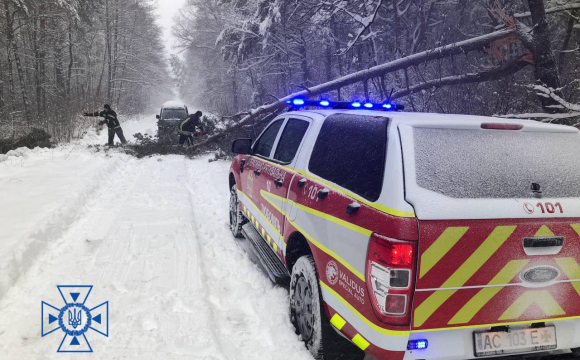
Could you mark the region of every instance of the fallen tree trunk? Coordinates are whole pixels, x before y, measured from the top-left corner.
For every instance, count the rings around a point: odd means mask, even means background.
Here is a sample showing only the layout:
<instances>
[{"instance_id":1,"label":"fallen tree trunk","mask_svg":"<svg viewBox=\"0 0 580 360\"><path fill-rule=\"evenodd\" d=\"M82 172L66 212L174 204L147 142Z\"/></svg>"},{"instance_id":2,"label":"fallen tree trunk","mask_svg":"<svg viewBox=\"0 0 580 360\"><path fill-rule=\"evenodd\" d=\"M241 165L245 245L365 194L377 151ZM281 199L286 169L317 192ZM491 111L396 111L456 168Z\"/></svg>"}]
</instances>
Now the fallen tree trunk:
<instances>
[{"instance_id":1,"label":"fallen tree trunk","mask_svg":"<svg viewBox=\"0 0 580 360\"><path fill-rule=\"evenodd\" d=\"M204 141L196 145L195 148L202 147L223 137L230 131L250 123L261 116L273 113L277 114L281 112L287 105L286 101L300 97L305 98L317 95L334 90L363 81L421 64L428 61L435 60L472 51L481 50L487 45L493 41L507 37L516 32L516 29L508 28L491 33L466 40L421 52L386 63L353 73L331 81L291 94L272 103L264 105L250 111L249 114L233 125L228 127L220 132L211 136Z\"/></svg>"},{"instance_id":2,"label":"fallen tree trunk","mask_svg":"<svg viewBox=\"0 0 580 360\"><path fill-rule=\"evenodd\" d=\"M471 73L453 76L445 77L428 81L422 83L394 93L391 98L393 100L413 94L427 89L460 84L465 84L490 81L497 80L515 73L519 71L528 65L530 65L530 63L523 61L515 61L492 69L477 73Z\"/></svg>"}]
</instances>

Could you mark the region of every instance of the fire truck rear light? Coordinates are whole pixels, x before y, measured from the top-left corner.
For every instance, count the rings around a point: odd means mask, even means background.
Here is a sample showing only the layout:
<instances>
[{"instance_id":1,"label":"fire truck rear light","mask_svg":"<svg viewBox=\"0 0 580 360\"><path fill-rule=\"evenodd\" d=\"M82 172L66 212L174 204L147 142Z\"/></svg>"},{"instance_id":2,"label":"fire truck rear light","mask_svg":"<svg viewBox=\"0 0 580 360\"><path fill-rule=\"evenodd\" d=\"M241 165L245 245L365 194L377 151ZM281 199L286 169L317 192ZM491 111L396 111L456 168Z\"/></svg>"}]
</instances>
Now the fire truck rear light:
<instances>
[{"instance_id":1,"label":"fire truck rear light","mask_svg":"<svg viewBox=\"0 0 580 360\"><path fill-rule=\"evenodd\" d=\"M392 246L391 261L392 265L399 265L408 266L412 264L413 256L413 246L406 244L395 244Z\"/></svg>"},{"instance_id":2,"label":"fire truck rear light","mask_svg":"<svg viewBox=\"0 0 580 360\"><path fill-rule=\"evenodd\" d=\"M395 294L388 294L386 297L384 311L386 314L396 316L401 316L406 314L407 299L407 295Z\"/></svg>"},{"instance_id":3,"label":"fire truck rear light","mask_svg":"<svg viewBox=\"0 0 580 360\"><path fill-rule=\"evenodd\" d=\"M390 287L393 288L408 288L410 284L410 279L411 271L406 269L392 269L390 272Z\"/></svg>"},{"instance_id":4,"label":"fire truck rear light","mask_svg":"<svg viewBox=\"0 0 580 360\"><path fill-rule=\"evenodd\" d=\"M519 124L515 124L495 123L482 123L481 126L482 129L501 130L519 130L523 129L523 125Z\"/></svg>"},{"instance_id":5,"label":"fire truck rear light","mask_svg":"<svg viewBox=\"0 0 580 360\"><path fill-rule=\"evenodd\" d=\"M400 266L411 266L413 263L413 246L405 243L400 243L385 237L374 233L371 237L371 242L372 246L369 250L369 258L376 258L380 263L384 264Z\"/></svg>"},{"instance_id":6,"label":"fire truck rear light","mask_svg":"<svg viewBox=\"0 0 580 360\"><path fill-rule=\"evenodd\" d=\"M412 340L408 342L407 349L410 350L423 350L428 348L428 341L426 340Z\"/></svg>"}]
</instances>

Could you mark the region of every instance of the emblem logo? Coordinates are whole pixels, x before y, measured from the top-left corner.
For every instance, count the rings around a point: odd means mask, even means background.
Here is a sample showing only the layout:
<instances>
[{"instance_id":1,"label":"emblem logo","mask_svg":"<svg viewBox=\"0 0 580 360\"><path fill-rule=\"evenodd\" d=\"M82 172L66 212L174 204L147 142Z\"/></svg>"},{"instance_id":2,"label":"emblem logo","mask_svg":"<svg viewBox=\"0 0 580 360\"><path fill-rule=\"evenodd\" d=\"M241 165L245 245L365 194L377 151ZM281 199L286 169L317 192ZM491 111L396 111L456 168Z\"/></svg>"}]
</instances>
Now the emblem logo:
<instances>
[{"instance_id":1,"label":"emblem logo","mask_svg":"<svg viewBox=\"0 0 580 360\"><path fill-rule=\"evenodd\" d=\"M555 279L560 275L559 271L555 268L550 266L538 266L529 269L523 272L520 277L523 281L535 284L549 282Z\"/></svg>"},{"instance_id":2,"label":"emblem logo","mask_svg":"<svg viewBox=\"0 0 580 360\"><path fill-rule=\"evenodd\" d=\"M339 273L337 264L333 261L329 261L327 264L326 271L326 276L328 281L331 285L335 285L338 281L339 277Z\"/></svg>"},{"instance_id":3,"label":"emblem logo","mask_svg":"<svg viewBox=\"0 0 580 360\"><path fill-rule=\"evenodd\" d=\"M60 308L52 305L43 301L41 303L41 333L43 337L52 333L60 329L64 332L64 336L57 351L58 352L93 352L86 335L90 329L104 336L108 337L108 300L92 308L85 305L93 286L85 285L62 285L57 287L64 302L64 306Z\"/></svg>"}]
</instances>

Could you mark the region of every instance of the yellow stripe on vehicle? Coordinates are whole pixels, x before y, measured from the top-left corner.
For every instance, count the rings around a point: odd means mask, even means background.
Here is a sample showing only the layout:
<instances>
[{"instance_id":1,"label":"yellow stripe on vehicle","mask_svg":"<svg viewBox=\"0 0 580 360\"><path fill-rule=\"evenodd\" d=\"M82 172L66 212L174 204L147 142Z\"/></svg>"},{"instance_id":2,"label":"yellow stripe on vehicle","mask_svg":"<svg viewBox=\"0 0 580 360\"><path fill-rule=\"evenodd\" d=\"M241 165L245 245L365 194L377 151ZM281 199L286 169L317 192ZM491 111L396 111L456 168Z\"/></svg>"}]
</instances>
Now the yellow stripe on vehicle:
<instances>
[{"instance_id":1,"label":"yellow stripe on vehicle","mask_svg":"<svg viewBox=\"0 0 580 360\"><path fill-rule=\"evenodd\" d=\"M575 280L580 279L580 267L577 262L575 258L571 257L564 258L556 258L555 260L560 267L566 275L570 280ZM580 282L575 281L571 282L571 283L575 290L580 296Z\"/></svg>"},{"instance_id":2,"label":"yellow stripe on vehicle","mask_svg":"<svg viewBox=\"0 0 580 360\"><path fill-rule=\"evenodd\" d=\"M286 199L268 192L261 190L261 194L263 198L267 201L274 207L283 214L285 213L270 199L267 197L271 197L280 201L287 203L291 206L295 206L300 209L308 213L332 222L342 227L344 227L356 232L370 237L372 231L359 226L341 219L320 211L311 208Z\"/></svg>"},{"instance_id":3,"label":"yellow stripe on vehicle","mask_svg":"<svg viewBox=\"0 0 580 360\"><path fill-rule=\"evenodd\" d=\"M570 317L553 318L545 319L540 319L520 321L495 323L475 325L458 326L441 328L425 329L414 330L410 333L422 333L426 332L447 331L451 330L472 329L478 329L494 327L500 326L527 325L531 323L550 322L580 319L580 316L572 316Z\"/></svg>"},{"instance_id":4,"label":"yellow stripe on vehicle","mask_svg":"<svg viewBox=\"0 0 580 360\"><path fill-rule=\"evenodd\" d=\"M487 238L463 264L443 283L442 288L453 288L463 286L484 264L505 242L515 230L517 226L497 226ZM454 294L458 290L438 290L433 293L417 307L414 313L414 326L419 327L423 325L434 312Z\"/></svg>"},{"instance_id":5,"label":"yellow stripe on vehicle","mask_svg":"<svg viewBox=\"0 0 580 360\"><path fill-rule=\"evenodd\" d=\"M518 319L529 307L535 304L548 316L566 315L564 311L552 296L547 290L540 290L538 291L528 291L523 294L502 314L498 320Z\"/></svg>"},{"instance_id":6,"label":"yellow stripe on vehicle","mask_svg":"<svg viewBox=\"0 0 580 360\"><path fill-rule=\"evenodd\" d=\"M356 345L362 350L366 350L370 344L370 343L359 334L357 334L352 338L352 342Z\"/></svg>"},{"instance_id":7,"label":"yellow stripe on vehicle","mask_svg":"<svg viewBox=\"0 0 580 360\"><path fill-rule=\"evenodd\" d=\"M421 255L420 274L420 279L439 262L455 245L464 235L470 227L450 227L445 230L427 250Z\"/></svg>"},{"instance_id":8,"label":"yellow stripe on vehicle","mask_svg":"<svg viewBox=\"0 0 580 360\"><path fill-rule=\"evenodd\" d=\"M321 287L330 293L334 297L338 300L345 306L358 318L362 321L369 327L373 330L382 334L391 336L404 337L408 337L411 331L401 331L386 329L379 326L373 323L365 317L354 307L335 291L322 281L318 280Z\"/></svg>"},{"instance_id":9,"label":"yellow stripe on vehicle","mask_svg":"<svg viewBox=\"0 0 580 360\"><path fill-rule=\"evenodd\" d=\"M580 224L571 224L571 227L575 230L578 235L580 235Z\"/></svg>"},{"instance_id":10,"label":"yellow stripe on vehicle","mask_svg":"<svg viewBox=\"0 0 580 360\"><path fill-rule=\"evenodd\" d=\"M547 237L554 236L554 234L546 225L542 225L538 231L536 232L534 236L537 237L543 237L543 236Z\"/></svg>"},{"instance_id":11,"label":"yellow stripe on vehicle","mask_svg":"<svg viewBox=\"0 0 580 360\"><path fill-rule=\"evenodd\" d=\"M339 330L341 330L344 326L346 324L346 320L343 318L337 313L333 315L330 321L333 326Z\"/></svg>"},{"instance_id":12,"label":"yellow stripe on vehicle","mask_svg":"<svg viewBox=\"0 0 580 360\"><path fill-rule=\"evenodd\" d=\"M289 223L293 226L311 243L319 249L339 262L348 269L355 275L364 282L366 281L365 276L359 271L347 262L341 257L333 251L316 240L306 232L294 222L288 219L287 219Z\"/></svg>"},{"instance_id":13,"label":"yellow stripe on vehicle","mask_svg":"<svg viewBox=\"0 0 580 360\"><path fill-rule=\"evenodd\" d=\"M307 173L301 170L298 170L257 157L258 160L286 170L292 173L298 173L304 177L309 179L313 181L319 182L346 196L350 197L356 200L365 204L370 207L380 211L387 214L399 217L410 218L415 218L416 216L414 212L403 211L392 208L382 205L371 202L351 192L330 183L313 175ZM249 158L253 158L250 155Z\"/></svg>"},{"instance_id":14,"label":"yellow stripe on vehicle","mask_svg":"<svg viewBox=\"0 0 580 360\"><path fill-rule=\"evenodd\" d=\"M313 181L319 182L331 188L337 192L354 199L370 207L380 211L384 213L398 217L409 218L415 218L416 216L414 212L403 211L392 208L379 204L371 202L351 192L341 188L322 179L313 175L307 173L299 169L298 173L303 176Z\"/></svg>"},{"instance_id":15,"label":"yellow stripe on vehicle","mask_svg":"<svg viewBox=\"0 0 580 360\"><path fill-rule=\"evenodd\" d=\"M279 206L275 202L268 198L269 195L273 198L283 202L284 203L288 202L285 198L275 195L264 190L260 190L260 193L263 198L272 206L284 216L286 215L285 211Z\"/></svg>"},{"instance_id":16,"label":"yellow stripe on vehicle","mask_svg":"<svg viewBox=\"0 0 580 360\"><path fill-rule=\"evenodd\" d=\"M249 203L253 205L257 212L262 215L262 216L265 220L279 237L280 239L284 239L282 235L277 229L270 221L260 210L254 202L244 193L241 190L237 189L237 192L243 196ZM254 223L254 217L255 216L251 215L251 222ZM286 246L285 243L284 246Z\"/></svg>"},{"instance_id":17,"label":"yellow stripe on vehicle","mask_svg":"<svg viewBox=\"0 0 580 360\"><path fill-rule=\"evenodd\" d=\"M449 322L448 324L461 324L470 322L475 315L498 293L506 287L503 286L483 288L462 307ZM530 260L511 260L487 285L500 285L509 283L523 268Z\"/></svg>"}]
</instances>

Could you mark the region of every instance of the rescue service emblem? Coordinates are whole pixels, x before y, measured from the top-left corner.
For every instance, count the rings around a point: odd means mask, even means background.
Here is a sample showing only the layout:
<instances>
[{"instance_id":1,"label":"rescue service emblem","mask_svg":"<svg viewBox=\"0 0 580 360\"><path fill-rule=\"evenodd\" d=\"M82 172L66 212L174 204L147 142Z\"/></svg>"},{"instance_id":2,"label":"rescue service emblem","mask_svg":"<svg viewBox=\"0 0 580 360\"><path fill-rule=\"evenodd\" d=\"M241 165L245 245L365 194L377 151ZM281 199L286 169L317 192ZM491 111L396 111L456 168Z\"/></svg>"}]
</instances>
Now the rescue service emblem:
<instances>
[{"instance_id":1,"label":"rescue service emblem","mask_svg":"<svg viewBox=\"0 0 580 360\"><path fill-rule=\"evenodd\" d=\"M339 277L339 273L337 264L333 261L329 261L327 264L326 269L326 275L328 282L332 285L336 285L338 281Z\"/></svg>"}]
</instances>

